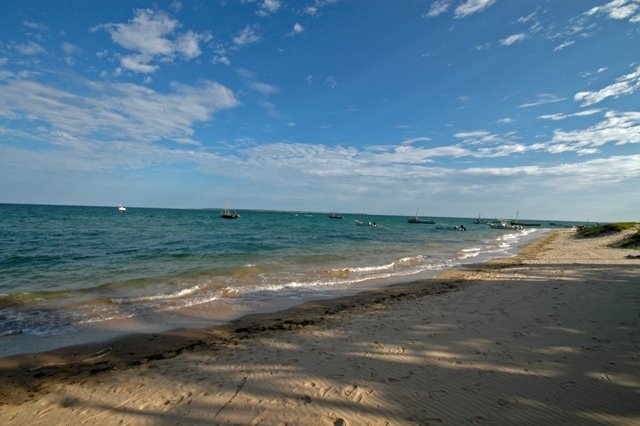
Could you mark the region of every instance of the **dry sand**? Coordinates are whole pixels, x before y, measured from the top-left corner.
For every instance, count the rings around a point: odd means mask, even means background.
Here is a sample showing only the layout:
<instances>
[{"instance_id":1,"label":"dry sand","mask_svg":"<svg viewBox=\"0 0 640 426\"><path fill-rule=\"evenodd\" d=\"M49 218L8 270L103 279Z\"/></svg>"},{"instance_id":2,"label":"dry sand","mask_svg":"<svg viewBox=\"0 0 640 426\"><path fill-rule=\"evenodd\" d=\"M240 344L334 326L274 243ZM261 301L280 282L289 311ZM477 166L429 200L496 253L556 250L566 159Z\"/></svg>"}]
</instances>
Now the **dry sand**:
<instances>
[{"instance_id":1,"label":"dry sand","mask_svg":"<svg viewBox=\"0 0 640 426\"><path fill-rule=\"evenodd\" d=\"M535 424L640 425L640 260L624 257L638 251L607 248L618 236L579 240L569 231L554 231L531 243L519 256L445 272L436 279L404 284L331 301L309 303L277 313L249 316L222 327L205 330L179 330L160 334L132 336L105 344L68 348L49 353L0 359L0 425L72 424L209 424L313 424L327 425L392 424Z\"/></svg>"}]
</instances>

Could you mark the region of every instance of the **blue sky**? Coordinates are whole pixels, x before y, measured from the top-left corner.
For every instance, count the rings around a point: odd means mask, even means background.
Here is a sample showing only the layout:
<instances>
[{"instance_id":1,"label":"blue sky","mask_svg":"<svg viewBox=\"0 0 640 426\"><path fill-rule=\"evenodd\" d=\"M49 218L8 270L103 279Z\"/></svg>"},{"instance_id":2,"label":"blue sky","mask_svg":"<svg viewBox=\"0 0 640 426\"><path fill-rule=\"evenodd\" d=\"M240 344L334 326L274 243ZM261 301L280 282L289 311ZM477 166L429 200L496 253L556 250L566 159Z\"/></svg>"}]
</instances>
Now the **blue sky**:
<instances>
[{"instance_id":1,"label":"blue sky","mask_svg":"<svg viewBox=\"0 0 640 426\"><path fill-rule=\"evenodd\" d=\"M220 207L226 197L233 208L359 212L410 215L418 208L424 216L501 217L605 221L640 219L640 0L601 0L513 1L501 0L367 1L315 0L288 2L276 0L200 1L0 1L0 202L190 208Z\"/></svg>"}]
</instances>

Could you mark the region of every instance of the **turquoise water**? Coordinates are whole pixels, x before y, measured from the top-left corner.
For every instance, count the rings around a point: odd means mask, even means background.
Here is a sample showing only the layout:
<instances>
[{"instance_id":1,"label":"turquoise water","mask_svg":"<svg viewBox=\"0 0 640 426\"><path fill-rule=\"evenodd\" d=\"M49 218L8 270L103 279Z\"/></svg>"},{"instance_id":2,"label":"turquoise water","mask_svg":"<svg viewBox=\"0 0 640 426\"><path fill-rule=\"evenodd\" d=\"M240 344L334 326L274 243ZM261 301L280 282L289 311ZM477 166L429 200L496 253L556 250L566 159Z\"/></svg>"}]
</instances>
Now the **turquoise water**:
<instances>
[{"instance_id":1,"label":"turquoise water","mask_svg":"<svg viewBox=\"0 0 640 426\"><path fill-rule=\"evenodd\" d=\"M374 280L388 283L433 276L442 269L490 258L514 254L519 243L542 231L532 228L521 231L492 229L471 219L434 218L436 225L408 224L405 216L344 215L342 220L330 219L326 213L305 213L242 211L239 220L220 220L219 211L133 208L121 213L114 207L79 207L0 204L0 336L21 335L47 336L74 332L75 326L117 318L135 317L155 312L168 311L218 300L240 305L256 301L264 302L288 299L305 300L365 284ZM376 221L378 227L356 225L356 219L365 223ZM452 230L461 224L467 228L466 232Z\"/></svg>"}]
</instances>

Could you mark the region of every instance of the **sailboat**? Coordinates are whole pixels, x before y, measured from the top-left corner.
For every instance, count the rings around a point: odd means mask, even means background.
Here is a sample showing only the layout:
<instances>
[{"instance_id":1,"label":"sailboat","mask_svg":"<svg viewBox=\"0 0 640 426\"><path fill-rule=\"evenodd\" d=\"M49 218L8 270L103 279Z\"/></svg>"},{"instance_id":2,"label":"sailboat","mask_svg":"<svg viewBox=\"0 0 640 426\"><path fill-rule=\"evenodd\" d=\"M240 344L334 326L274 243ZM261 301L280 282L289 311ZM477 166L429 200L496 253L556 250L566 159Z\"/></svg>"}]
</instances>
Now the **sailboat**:
<instances>
[{"instance_id":1,"label":"sailboat","mask_svg":"<svg viewBox=\"0 0 640 426\"><path fill-rule=\"evenodd\" d=\"M226 199L225 198L224 208L222 212L220 217L223 219L239 219L241 214L237 213L231 213L228 208Z\"/></svg>"},{"instance_id":2,"label":"sailboat","mask_svg":"<svg viewBox=\"0 0 640 426\"><path fill-rule=\"evenodd\" d=\"M335 210L333 212L329 214L329 218L334 219L343 219L343 216L339 214L336 213Z\"/></svg>"},{"instance_id":3,"label":"sailboat","mask_svg":"<svg viewBox=\"0 0 640 426\"><path fill-rule=\"evenodd\" d=\"M435 224L435 221L431 220L427 220L421 219L419 217L418 210L417 208L415 218L412 217L408 219L408 223L419 224Z\"/></svg>"},{"instance_id":4,"label":"sailboat","mask_svg":"<svg viewBox=\"0 0 640 426\"><path fill-rule=\"evenodd\" d=\"M514 226L519 225L517 226L537 227L542 225L540 223L526 222L520 221L518 220L519 212L517 210L516 219L512 221L510 221L510 224Z\"/></svg>"}]
</instances>

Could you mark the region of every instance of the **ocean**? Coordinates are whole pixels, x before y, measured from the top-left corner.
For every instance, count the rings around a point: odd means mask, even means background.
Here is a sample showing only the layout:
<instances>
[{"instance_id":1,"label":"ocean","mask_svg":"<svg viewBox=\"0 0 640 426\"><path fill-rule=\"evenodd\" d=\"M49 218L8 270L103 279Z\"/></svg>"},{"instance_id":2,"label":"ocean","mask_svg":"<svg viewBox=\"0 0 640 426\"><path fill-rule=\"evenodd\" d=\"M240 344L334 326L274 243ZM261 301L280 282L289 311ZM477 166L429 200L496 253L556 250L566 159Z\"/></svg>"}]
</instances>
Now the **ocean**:
<instances>
[{"instance_id":1,"label":"ocean","mask_svg":"<svg viewBox=\"0 0 640 426\"><path fill-rule=\"evenodd\" d=\"M328 213L255 211L242 210L238 220L221 220L219 210L194 210L130 208L121 213L116 207L86 207L0 204L0 348L0 356L27 350L39 339L50 342L44 349L73 340L75 334L106 322L120 319L148 319L136 323L136 332L184 326L180 321L167 321L167 313L206 306L211 317L223 322L239 315L319 298L335 297L374 285L384 285L432 277L443 269L515 254L521 244L541 233L550 224L518 230L497 230L468 218L432 218L436 224L409 224L406 216L383 216L345 213L343 219L331 219ZM165 314L162 326L149 319L159 314ZM467 231L453 229L462 224Z\"/></svg>"}]
</instances>

